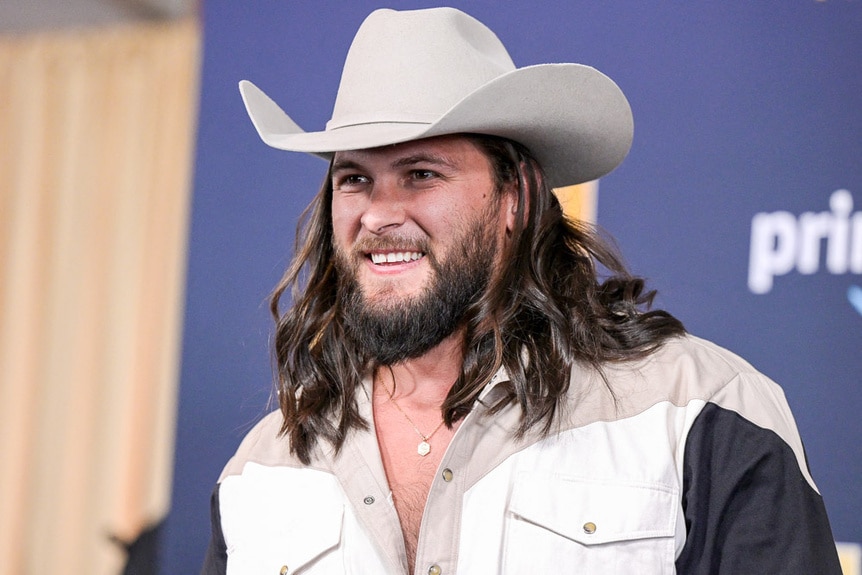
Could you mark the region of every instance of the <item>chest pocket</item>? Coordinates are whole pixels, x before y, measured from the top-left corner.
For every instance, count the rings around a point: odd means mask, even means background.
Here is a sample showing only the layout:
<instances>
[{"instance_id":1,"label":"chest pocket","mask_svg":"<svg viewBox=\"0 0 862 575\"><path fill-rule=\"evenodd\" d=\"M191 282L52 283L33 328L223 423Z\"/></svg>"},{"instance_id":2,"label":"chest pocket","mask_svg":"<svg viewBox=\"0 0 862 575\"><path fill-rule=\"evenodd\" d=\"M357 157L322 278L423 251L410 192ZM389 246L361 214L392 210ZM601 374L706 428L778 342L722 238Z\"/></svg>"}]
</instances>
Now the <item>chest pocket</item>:
<instances>
[{"instance_id":1,"label":"chest pocket","mask_svg":"<svg viewBox=\"0 0 862 575\"><path fill-rule=\"evenodd\" d=\"M619 574L672 574L674 570L674 534L678 504L678 491L674 486L627 482L607 482L567 476L541 476L525 473L516 480L507 510L503 568L504 574L561 573Z\"/></svg>"},{"instance_id":2,"label":"chest pocket","mask_svg":"<svg viewBox=\"0 0 862 575\"><path fill-rule=\"evenodd\" d=\"M220 485L220 506L223 531L227 545L228 558L227 575L273 575L301 573L309 574L344 574L344 563L341 548L345 509L337 484L330 476L309 470L274 469L248 464L242 477L229 477Z\"/></svg>"},{"instance_id":3,"label":"chest pocket","mask_svg":"<svg viewBox=\"0 0 862 575\"><path fill-rule=\"evenodd\" d=\"M277 528L264 533L260 532L244 540L242 545L228 551L228 575L279 575L299 573L340 574L344 572L344 563L340 553L333 553L338 547L341 541L341 516L330 516L292 527Z\"/></svg>"}]
</instances>

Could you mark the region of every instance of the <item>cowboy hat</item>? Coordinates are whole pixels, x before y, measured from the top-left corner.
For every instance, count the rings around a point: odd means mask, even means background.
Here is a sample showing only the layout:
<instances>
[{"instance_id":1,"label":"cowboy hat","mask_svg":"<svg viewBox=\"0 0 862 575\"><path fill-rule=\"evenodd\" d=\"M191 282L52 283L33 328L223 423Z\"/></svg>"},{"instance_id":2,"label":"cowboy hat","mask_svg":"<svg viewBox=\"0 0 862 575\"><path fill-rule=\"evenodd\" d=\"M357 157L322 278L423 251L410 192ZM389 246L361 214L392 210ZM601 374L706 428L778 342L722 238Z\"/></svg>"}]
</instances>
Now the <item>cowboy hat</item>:
<instances>
[{"instance_id":1,"label":"cowboy hat","mask_svg":"<svg viewBox=\"0 0 862 575\"><path fill-rule=\"evenodd\" d=\"M369 15L359 29L347 54L332 116L324 131L304 132L278 105L251 82L240 81L240 90L249 115L263 142L277 149L313 153L328 159L336 151L371 148L440 135L460 133L478 133L504 137L526 145L541 164L552 186L557 187L593 180L613 170L627 154L632 141L633 125L630 107L623 93L611 79L593 68L578 64L546 64L517 68L494 32L472 17L454 8L436 8L412 11L376 10Z\"/></svg>"}]
</instances>

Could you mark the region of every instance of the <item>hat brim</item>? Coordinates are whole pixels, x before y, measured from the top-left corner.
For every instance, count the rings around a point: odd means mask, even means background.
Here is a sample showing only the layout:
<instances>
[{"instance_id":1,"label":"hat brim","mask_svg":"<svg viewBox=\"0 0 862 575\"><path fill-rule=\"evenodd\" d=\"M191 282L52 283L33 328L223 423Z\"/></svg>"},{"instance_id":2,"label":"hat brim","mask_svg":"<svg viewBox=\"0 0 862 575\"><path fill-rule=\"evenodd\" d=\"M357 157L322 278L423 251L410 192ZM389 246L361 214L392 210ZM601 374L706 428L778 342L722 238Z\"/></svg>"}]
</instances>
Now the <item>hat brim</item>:
<instances>
[{"instance_id":1,"label":"hat brim","mask_svg":"<svg viewBox=\"0 0 862 575\"><path fill-rule=\"evenodd\" d=\"M318 132L305 132L270 98L251 82L240 81L240 90L248 113L263 142L277 149L310 153L327 158L337 151L372 148L429 137L460 133L478 133L505 137L525 145L542 165L551 185L557 187L590 181L605 175L620 164L630 149L633 135L633 119L628 102L618 86L606 76L593 68L578 64L544 64L516 69L500 76L478 88L460 100L433 123L382 122L359 124Z\"/></svg>"}]
</instances>

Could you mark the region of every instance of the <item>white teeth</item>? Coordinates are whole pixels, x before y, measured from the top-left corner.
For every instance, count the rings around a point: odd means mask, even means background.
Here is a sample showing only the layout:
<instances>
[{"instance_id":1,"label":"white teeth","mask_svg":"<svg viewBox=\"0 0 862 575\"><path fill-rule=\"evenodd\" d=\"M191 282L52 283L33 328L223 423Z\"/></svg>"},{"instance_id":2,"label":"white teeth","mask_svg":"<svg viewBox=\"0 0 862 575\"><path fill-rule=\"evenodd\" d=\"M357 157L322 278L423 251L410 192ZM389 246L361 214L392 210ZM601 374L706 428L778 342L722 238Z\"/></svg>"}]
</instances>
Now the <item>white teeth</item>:
<instances>
[{"instance_id":1,"label":"white teeth","mask_svg":"<svg viewBox=\"0 0 862 575\"><path fill-rule=\"evenodd\" d=\"M374 264L393 263L409 261L414 261L419 259L424 255L420 252L390 252L388 253L374 253L370 254L371 259Z\"/></svg>"}]
</instances>

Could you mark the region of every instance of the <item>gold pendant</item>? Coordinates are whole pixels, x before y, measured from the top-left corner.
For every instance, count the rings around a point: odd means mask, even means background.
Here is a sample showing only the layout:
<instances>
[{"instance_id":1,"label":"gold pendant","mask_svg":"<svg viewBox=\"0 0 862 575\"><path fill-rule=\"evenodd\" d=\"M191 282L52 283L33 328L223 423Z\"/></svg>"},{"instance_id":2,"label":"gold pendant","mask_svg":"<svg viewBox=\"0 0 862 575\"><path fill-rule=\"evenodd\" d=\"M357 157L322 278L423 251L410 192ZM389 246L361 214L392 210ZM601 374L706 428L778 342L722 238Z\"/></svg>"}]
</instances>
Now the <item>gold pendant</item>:
<instances>
[{"instance_id":1,"label":"gold pendant","mask_svg":"<svg viewBox=\"0 0 862 575\"><path fill-rule=\"evenodd\" d=\"M424 457L426 455L430 452L431 448L430 444L425 441L423 441L418 445L417 452L419 455Z\"/></svg>"}]
</instances>

